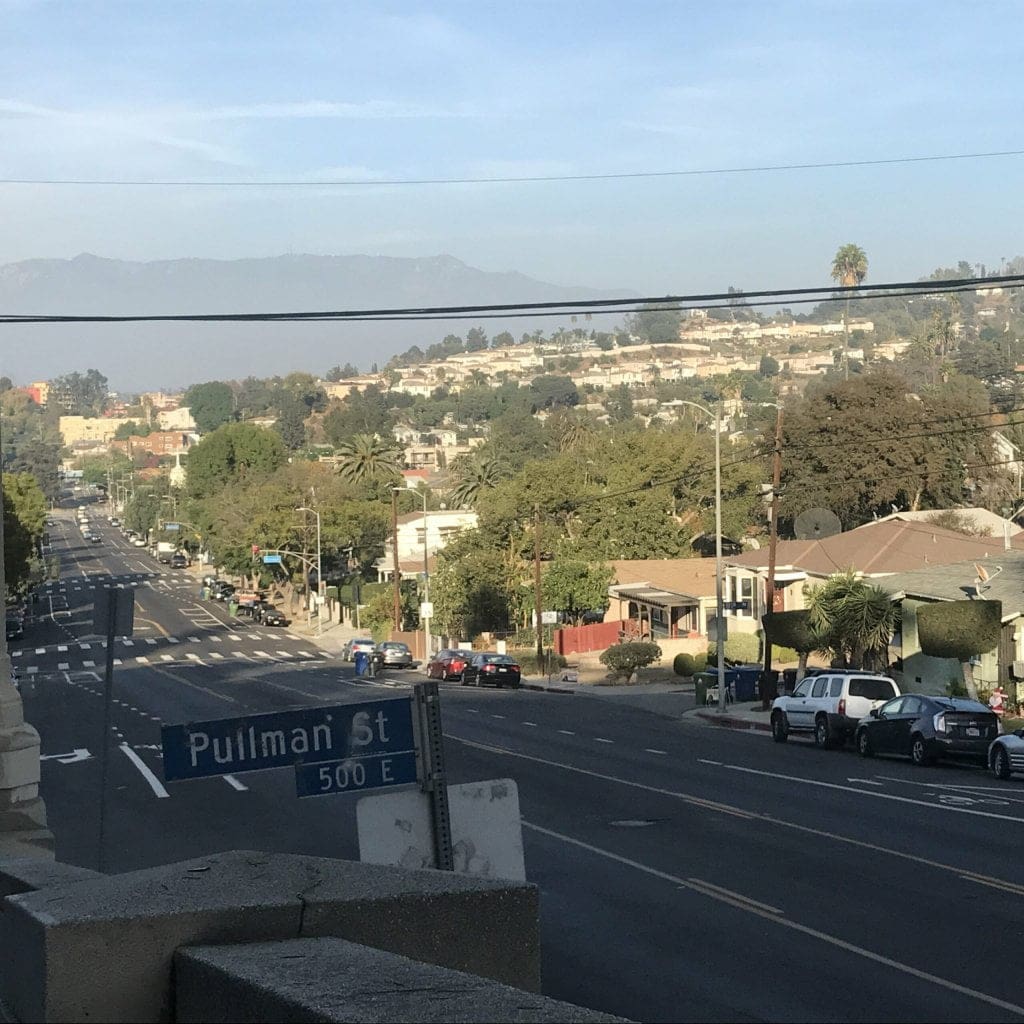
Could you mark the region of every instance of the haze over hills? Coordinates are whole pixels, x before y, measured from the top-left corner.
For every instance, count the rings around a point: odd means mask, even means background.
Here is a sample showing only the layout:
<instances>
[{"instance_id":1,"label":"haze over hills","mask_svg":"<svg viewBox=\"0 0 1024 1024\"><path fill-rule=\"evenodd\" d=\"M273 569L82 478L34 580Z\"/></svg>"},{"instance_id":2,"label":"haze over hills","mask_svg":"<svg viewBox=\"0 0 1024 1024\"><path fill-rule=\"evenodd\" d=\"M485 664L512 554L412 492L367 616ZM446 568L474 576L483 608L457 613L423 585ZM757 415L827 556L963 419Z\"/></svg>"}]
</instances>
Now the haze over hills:
<instances>
[{"instance_id":1,"label":"haze over hills","mask_svg":"<svg viewBox=\"0 0 1024 1024\"><path fill-rule=\"evenodd\" d=\"M362 255L285 255L268 258L230 260L184 259L149 262L120 261L84 254L72 259L35 259L0 266L0 314L101 315L256 312L279 312L609 298L612 292L541 282L517 272L488 272L470 266L453 257L399 258ZM365 369L416 343L424 348L450 332L461 334L479 322L491 336L507 329L516 336L539 327L549 333L562 324L559 318L523 318L508 321L460 320L405 323L28 325L4 326L1 373L21 382L94 366L109 377L112 388L126 390L187 385L198 380L278 374L300 369L320 374L333 364L350 362ZM614 327L618 318L595 318L598 329ZM625 289L618 296L636 295Z\"/></svg>"}]
</instances>

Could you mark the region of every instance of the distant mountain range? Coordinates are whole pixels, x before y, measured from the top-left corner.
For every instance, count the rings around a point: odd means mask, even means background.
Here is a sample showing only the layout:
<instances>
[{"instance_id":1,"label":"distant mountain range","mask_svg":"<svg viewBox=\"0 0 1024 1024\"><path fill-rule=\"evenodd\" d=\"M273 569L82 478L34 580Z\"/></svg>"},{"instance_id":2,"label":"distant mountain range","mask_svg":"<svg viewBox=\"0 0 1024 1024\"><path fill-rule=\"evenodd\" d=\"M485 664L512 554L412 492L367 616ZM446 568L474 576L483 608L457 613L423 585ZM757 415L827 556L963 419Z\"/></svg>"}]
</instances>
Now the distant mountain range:
<instances>
[{"instance_id":1,"label":"distant mountain range","mask_svg":"<svg viewBox=\"0 0 1024 1024\"><path fill-rule=\"evenodd\" d=\"M0 266L0 313L65 315L278 312L571 300L612 297L613 292L549 284L515 272L484 272L450 256L407 258L368 256L284 255L270 258L230 260L185 259L150 262L118 261L85 254L69 260L37 259ZM549 333L563 325L557 318L520 318L513 320L451 320L422 323L145 324L0 327L0 373L21 382L94 366L109 377L112 389L135 390L186 385L200 380L280 374L298 369L320 374L336 363L351 362L365 370L416 343L423 349L448 333L461 334L479 322L490 336L507 329L516 336L539 327ZM612 318L601 318L600 328L615 327Z\"/></svg>"}]
</instances>

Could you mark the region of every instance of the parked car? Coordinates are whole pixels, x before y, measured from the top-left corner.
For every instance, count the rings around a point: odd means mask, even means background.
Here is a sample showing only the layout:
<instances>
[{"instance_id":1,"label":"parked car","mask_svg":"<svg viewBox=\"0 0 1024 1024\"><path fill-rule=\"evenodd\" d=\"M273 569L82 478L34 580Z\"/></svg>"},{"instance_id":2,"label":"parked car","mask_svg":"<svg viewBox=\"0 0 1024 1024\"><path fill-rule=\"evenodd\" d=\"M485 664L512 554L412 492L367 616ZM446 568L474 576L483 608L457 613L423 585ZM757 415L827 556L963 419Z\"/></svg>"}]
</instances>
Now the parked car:
<instances>
[{"instance_id":1,"label":"parked car","mask_svg":"<svg viewBox=\"0 0 1024 1024\"><path fill-rule=\"evenodd\" d=\"M881 754L894 754L909 757L915 765L926 765L940 758L963 758L985 763L991 746L999 733L998 716L982 703L969 699L907 694L895 698L875 709L858 725L855 738L858 752L865 757Z\"/></svg>"},{"instance_id":2,"label":"parked car","mask_svg":"<svg viewBox=\"0 0 1024 1024\"><path fill-rule=\"evenodd\" d=\"M519 687L521 683L521 672L519 664L511 656L490 652L484 652L473 656L463 670L462 684L480 686L490 682L499 687Z\"/></svg>"},{"instance_id":3,"label":"parked car","mask_svg":"<svg viewBox=\"0 0 1024 1024\"><path fill-rule=\"evenodd\" d=\"M382 667L401 668L407 668L412 666L414 660L410 648L404 642L386 641L377 646L377 651L380 655L380 663Z\"/></svg>"},{"instance_id":4,"label":"parked car","mask_svg":"<svg viewBox=\"0 0 1024 1024\"><path fill-rule=\"evenodd\" d=\"M899 686L891 678L861 671L824 671L818 675L802 679L792 694L778 697L773 701L770 721L773 738L777 742L785 742L791 732L812 734L816 745L823 748L841 746L855 731L859 721L886 701L900 694Z\"/></svg>"},{"instance_id":5,"label":"parked car","mask_svg":"<svg viewBox=\"0 0 1024 1024\"><path fill-rule=\"evenodd\" d=\"M428 663L426 669L427 676L431 678L437 678L443 681L452 680L460 680L467 664L471 657L470 652L453 649L443 649L433 656Z\"/></svg>"},{"instance_id":6,"label":"parked car","mask_svg":"<svg viewBox=\"0 0 1024 1024\"><path fill-rule=\"evenodd\" d=\"M146 547L146 542L144 538L136 536L132 541L133 546L138 547Z\"/></svg>"},{"instance_id":7,"label":"parked car","mask_svg":"<svg viewBox=\"0 0 1024 1024\"><path fill-rule=\"evenodd\" d=\"M183 569L187 567L188 563L188 559L182 553L176 553L171 556L169 564L170 568L175 569Z\"/></svg>"},{"instance_id":8,"label":"parked car","mask_svg":"<svg viewBox=\"0 0 1024 1024\"><path fill-rule=\"evenodd\" d=\"M366 638L352 638L346 642L342 649L342 659L345 661L354 661L355 655L357 651L372 655L376 647L375 643L372 639Z\"/></svg>"},{"instance_id":9,"label":"parked car","mask_svg":"<svg viewBox=\"0 0 1024 1024\"><path fill-rule=\"evenodd\" d=\"M273 605L265 601L260 601L252 606L252 613L254 620L264 625L271 626L287 626L288 621L283 612Z\"/></svg>"},{"instance_id":10,"label":"parked car","mask_svg":"<svg viewBox=\"0 0 1024 1024\"><path fill-rule=\"evenodd\" d=\"M987 757L989 767L997 778L1003 780L1008 779L1013 772L1024 773L1024 729L1018 729L1012 732L999 736L990 746Z\"/></svg>"},{"instance_id":11,"label":"parked car","mask_svg":"<svg viewBox=\"0 0 1024 1024\"><path fill-rule=\"evenodd\" d=\"M89 541L94 544L100 543L102 542L102 538L99 534L93 533L89 537Z\"/></svg>"},{"instance_id":12,"label":"parked car","mask_svg":"<svg viewBox=\"0 0 1024 1024\"><path fill-rule=\"evenodd\" d=\"M6 618L6 627L5 631L7 641L24 639L24 624L21 617L8 614Z\"/></svg>"},{"instance_id":13,"label":"parked car","mask_svg":"<svg viewBox=\"0 0 1024 1024\"><path fill-rule=\"evenodd\" d=\"M235 587L231 584L222 580L218 580L210 585L210 598L217 601L226 601L235 593Z\"/></svg>"}]
</instances>

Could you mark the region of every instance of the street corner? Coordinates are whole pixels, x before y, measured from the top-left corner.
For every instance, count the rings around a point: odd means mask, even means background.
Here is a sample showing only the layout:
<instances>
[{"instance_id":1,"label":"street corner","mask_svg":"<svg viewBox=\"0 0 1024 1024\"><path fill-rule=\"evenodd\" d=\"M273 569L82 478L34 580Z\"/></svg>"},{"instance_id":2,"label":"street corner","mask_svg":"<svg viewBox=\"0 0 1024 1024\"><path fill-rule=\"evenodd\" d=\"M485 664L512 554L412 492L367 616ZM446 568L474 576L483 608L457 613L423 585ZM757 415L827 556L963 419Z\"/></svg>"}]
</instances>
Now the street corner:
<instances>
[{"instance_id":1,"label":"street corner","mask_svg":"<svg viewBox=\"0 0 1024 1024\"><path fill-rule=\"evenodd\" d=\"M703 724L727 728L736 730L770 734L771 727L767 717L767 713L758 708L751 710L736 708L724 714L712 707L698 707L683 713L682 718L686 720L697 721Z\"/></svg>"}]
</instances>

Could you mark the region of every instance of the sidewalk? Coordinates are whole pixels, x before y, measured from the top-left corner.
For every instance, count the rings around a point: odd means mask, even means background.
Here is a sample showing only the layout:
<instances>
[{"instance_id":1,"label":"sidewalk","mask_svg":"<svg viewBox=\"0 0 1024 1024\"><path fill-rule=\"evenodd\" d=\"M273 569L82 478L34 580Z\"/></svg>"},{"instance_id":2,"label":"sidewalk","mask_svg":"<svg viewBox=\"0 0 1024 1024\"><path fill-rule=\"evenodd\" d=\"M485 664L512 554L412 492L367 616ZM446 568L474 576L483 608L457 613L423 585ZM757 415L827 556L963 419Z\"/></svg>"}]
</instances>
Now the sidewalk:
<instances>
[{"instance_id":1,"label":"sidewalk","mask_svg":"<svg viewBox=\"0 0 1024 1024\"><path fill-rule=\"evenodd\" d=\"M744 702L728 704L725 713L721 713L716 706L702 707L695 707L685 714L686 719L697 720L708 725L751 731L770 732L769 712L763 711L760 703Z\"/></svg>"}]
</instances>

